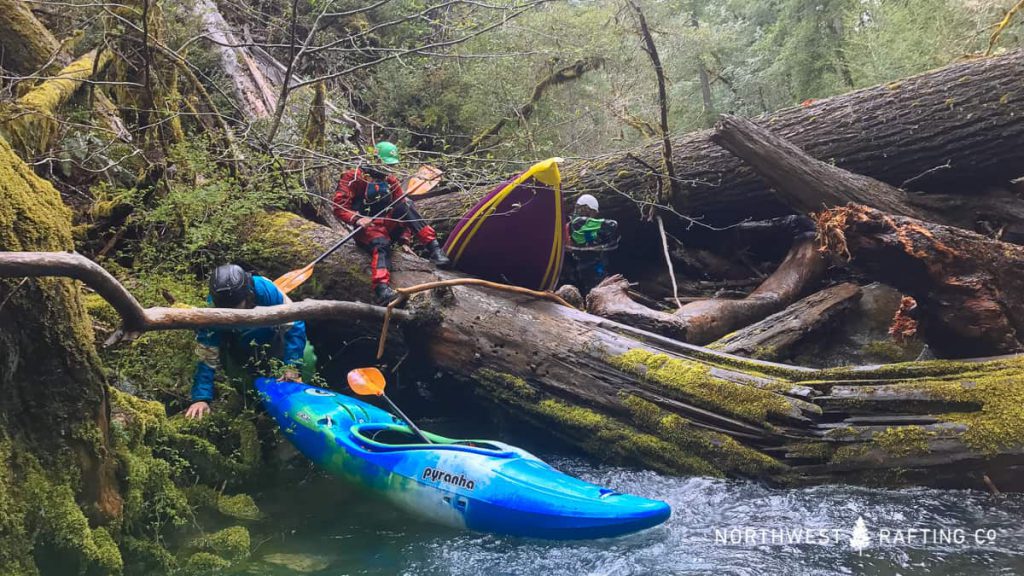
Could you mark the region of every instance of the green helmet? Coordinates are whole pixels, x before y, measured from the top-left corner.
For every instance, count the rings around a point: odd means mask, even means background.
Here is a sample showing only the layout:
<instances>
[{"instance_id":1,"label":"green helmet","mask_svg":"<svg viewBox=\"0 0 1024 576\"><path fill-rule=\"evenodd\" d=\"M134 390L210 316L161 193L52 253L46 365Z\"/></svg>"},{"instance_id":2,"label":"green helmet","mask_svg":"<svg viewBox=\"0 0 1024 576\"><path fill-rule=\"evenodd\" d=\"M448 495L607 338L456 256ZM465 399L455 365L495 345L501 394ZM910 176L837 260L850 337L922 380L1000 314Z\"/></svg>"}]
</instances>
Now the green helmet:
<instances>
[{"instance_id":1,"label":"green helmet","mask_svg":"<svg viewBox=\"0 0 1024 576\"><path fill-rule=\"evenodd\" d=\"M382 164L391 165L400 163L398 147L393 143L386 141L380 141L376 147L376 153Z\"/></svg>"}]
</instances>

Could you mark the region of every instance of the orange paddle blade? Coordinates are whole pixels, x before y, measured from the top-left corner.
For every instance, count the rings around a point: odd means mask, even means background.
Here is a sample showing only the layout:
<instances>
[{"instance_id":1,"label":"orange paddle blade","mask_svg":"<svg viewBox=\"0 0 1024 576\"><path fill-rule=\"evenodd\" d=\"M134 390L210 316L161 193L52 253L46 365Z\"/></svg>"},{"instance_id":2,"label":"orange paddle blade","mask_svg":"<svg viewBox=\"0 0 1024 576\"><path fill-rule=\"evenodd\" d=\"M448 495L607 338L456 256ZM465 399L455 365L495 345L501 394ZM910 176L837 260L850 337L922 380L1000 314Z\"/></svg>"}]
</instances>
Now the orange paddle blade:
<instances>
[{"instance_id":1,"label":"orange paddle blade","mask_svg":"<svg viewBox=\"0 0 1024 576\"><path fill-rule=\"evenodd\" d=\"M442 171L435 167L428 165L422 165L410 179L407 184L406 189L410 191L410 196L414 196L424 194L434 188L440 181Z\"/></svg>"},{"instance_id":2,"label":"orange paddle blade","mask_svg":"<svg viewBox=\"0 0 1024 576\"><path fill-rule=\"evenodd\" d=\"M284 274L273 282L282 293L287 294L302 284L311 277L313 270L313 265L311 264L299 269L293 270Z\"/></svg>"},{"instance_id":3,"label":"orange paddle blade","mask_svg":"<svg viewBox=\"0 0 1024 576\"><path fill-rule=\"evenodd\" d=\"M384 376L379 369L372 367L353 369L348 373L347 378L348 383L354 392L360 395L374 395L379 396L383 395L386 384Z\"/></svg>"}]
</instances>

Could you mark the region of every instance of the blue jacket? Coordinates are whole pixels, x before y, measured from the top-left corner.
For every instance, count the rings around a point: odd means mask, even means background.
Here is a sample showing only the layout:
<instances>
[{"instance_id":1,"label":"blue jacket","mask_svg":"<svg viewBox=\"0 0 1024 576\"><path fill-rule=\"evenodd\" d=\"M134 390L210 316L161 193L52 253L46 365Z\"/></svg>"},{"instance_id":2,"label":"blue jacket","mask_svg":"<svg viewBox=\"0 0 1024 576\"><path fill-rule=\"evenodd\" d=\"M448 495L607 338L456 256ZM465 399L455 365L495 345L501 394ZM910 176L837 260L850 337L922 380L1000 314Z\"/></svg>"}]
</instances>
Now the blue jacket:
<instances>
[{"instance_id":1,"label":"blue jacket","mask_svg":"<svg viewBox=\"0 0 1024 576\"><path fill-rule=\"evenodd\" d=\"M191 396L193 402L213 400L214 394L214 376L224 360L223 354L229 351L240 364L248 361L266 347L273 351L273 355L287 365L301 366L306 342L305 325L301 320L290 323L278 326L243 328L239 329L223 328L203 329L196 332L196 353L199 358L194 375ZM274 306L286 303L286 296L269 280L261 276L253 276L256 306ZM212 305L212 299L208 297L208 304Z\"/></svg>"}]
</instances>

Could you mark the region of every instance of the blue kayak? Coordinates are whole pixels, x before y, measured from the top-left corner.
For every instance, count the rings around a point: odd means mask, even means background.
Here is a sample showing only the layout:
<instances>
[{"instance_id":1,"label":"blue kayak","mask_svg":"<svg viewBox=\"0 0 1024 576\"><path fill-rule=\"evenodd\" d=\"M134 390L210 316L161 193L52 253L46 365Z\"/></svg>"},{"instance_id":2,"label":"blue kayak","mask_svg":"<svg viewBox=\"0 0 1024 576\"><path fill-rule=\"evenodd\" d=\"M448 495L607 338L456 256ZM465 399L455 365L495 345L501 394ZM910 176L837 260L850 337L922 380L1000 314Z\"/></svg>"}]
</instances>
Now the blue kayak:
<instances>
[{"instance_id":1,"label":"blue kayak","mask_svg":"<svg viewBox=\"0 0 1024 576\"><path fill-rule=\"evenodd\" d=\"M423 444L401 420L386 411L351 397L308 385L261 378L254 383L269 413L273 416L288 439L313 462L330 473L382 495L401 508L426 519L457 528L519 536L555 539L581 539L619 536L658 525L670 517L670 507L663 502L617 492L565 475L526 451L500 442L485 440L454 440L425 432L433 444Z\"/></svg>"}]
</instances>

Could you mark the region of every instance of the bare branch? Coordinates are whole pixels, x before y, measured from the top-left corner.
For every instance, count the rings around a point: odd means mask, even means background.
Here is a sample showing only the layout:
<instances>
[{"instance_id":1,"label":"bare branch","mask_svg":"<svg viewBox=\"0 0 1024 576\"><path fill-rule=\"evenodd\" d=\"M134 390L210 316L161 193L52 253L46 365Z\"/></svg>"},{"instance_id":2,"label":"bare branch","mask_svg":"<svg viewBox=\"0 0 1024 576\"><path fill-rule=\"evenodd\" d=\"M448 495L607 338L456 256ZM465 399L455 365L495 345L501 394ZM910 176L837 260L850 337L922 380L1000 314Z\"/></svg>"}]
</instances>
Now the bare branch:
<instances>
[{"instance_id":1,"label":"bare branch","mask_svg":"<svg viewBox=\"0 0 1024 576\"><path fill-rule=\"evenodd\" d=\"M309 300L277 306L248 309L143 307L120 282L99 265L79 254L71 252L0 252L0 277L37 277L58 276L80 280L94 290L116 310L124 323L104 345L111 345L126 339L130 340L147 331L235 326L239 327L275 325L298 320L383 320L387 308L356 302L326 300ZM389 316L401 321L411 320L413 316L409 311L392 310Z\"/></svg>"}]
</instances>

